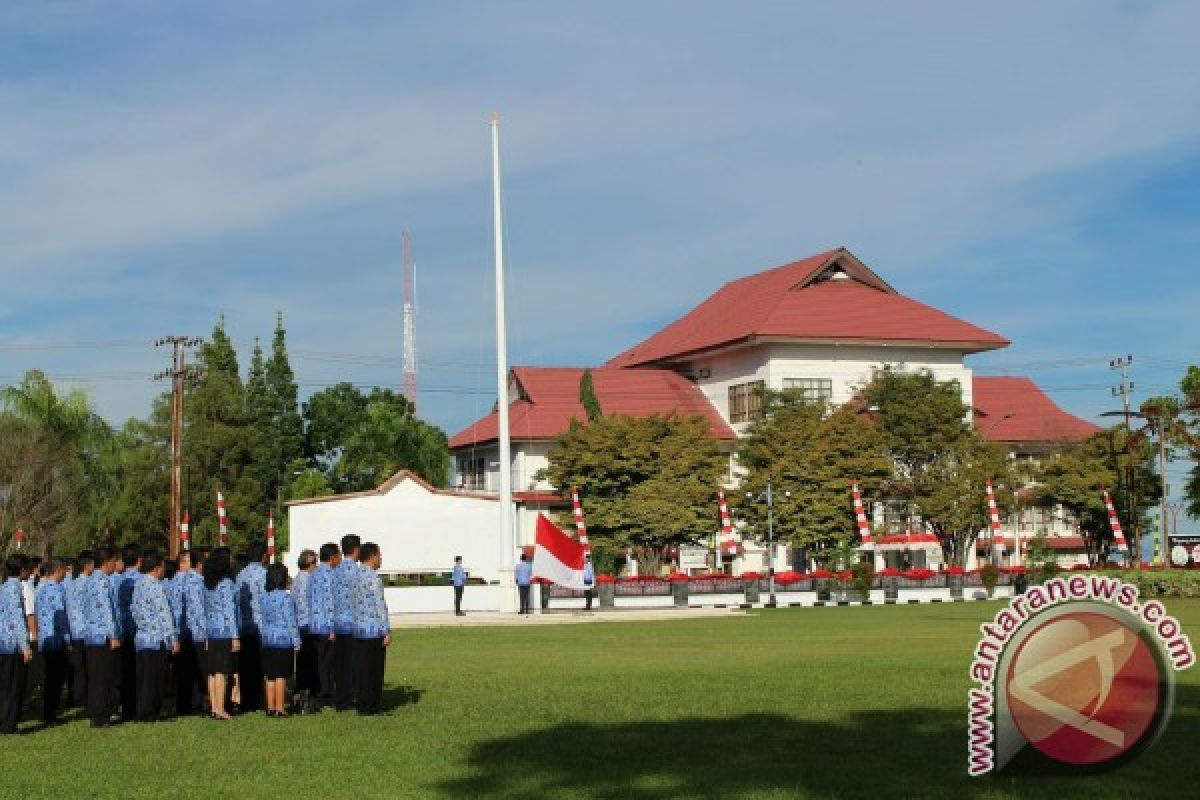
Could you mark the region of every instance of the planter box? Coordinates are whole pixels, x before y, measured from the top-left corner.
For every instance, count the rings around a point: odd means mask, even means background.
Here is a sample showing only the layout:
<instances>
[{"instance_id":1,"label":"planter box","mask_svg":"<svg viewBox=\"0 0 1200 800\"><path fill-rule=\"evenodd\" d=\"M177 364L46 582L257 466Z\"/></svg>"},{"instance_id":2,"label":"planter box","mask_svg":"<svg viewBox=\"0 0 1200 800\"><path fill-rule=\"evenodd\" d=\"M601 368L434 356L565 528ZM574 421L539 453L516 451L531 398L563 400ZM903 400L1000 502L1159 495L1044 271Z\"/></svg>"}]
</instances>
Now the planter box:
<instances>
[{"instance_id":1,"label":"planter box","mask_svg":"<svg viewBox=\"0 0 1200 800\"><path fill-rule=\"evenodd\" d=\"M950 591L951 599L963 599L964 579L964 575L951 574L946 576L947 582ZM969 576L972 577L979 577L977 576Z\"/></svg>"},{"instance_id":2,"label":"planter box","mask_svg":"<svg viewBox=\"0 0 1200 800\"><path fill-rule=\"evenodd\" d=\"M745 603L756 603L760 602L761 596L761 588L758 580L746 580L743 584Z\"/></svg>"},{"instance_id":3,"label":"planter box","mask_svg":"<svg viewBox=\"0 0 1200 800\"><path fill-rule=\"evenodd\" d=\"M670 589L674 606L679 607L686 608L689 603L688 583L683 581L670 583Z\"/></svg>"},{"instance_id":4,"label":"planter box","mask_svg":"<svg viewBox=\"0 0 1200 800\"><path fill-rule=\"evenodd\" d=\"M615 605L615 584L609 583L602 583L597 586L599 601L600 608L613 608Z\"/></svg>"}]
</instances>

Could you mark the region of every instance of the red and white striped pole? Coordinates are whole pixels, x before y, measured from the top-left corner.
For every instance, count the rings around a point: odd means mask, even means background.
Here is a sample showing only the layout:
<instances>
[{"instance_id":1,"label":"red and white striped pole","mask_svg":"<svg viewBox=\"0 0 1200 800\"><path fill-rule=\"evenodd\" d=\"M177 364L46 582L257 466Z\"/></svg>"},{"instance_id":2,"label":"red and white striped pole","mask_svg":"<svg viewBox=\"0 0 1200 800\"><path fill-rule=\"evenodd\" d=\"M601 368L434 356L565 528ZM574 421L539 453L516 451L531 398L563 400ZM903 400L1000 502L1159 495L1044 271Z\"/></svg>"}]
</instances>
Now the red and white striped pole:
<instances>
[{"instance_id":1,"label":"red and white striped pole","mask_svg":"<svg viewBox=\"0 0 1200 800\"><path fill-rule=\"evenodd\" d=\"M997 548L997 541L1001 535L1001 524L995 497L993 484L990 479L986 481L986 491L988 508L990 520L991 542L991 554L994 558Z\"/></svg>"},{"instance_id":2,"label":"red and white striped pole","mask_svg":"<svg viewBox=\"0 0 1200 800\"><path fill-rule=\"evenodd\" d=\"M219 542L220 546L228 546L228 523L224 496L218 487L216 491L217 501L217 508L219 528Z\"/></svg>"},{"instance_id":3,"label":"red and white striped pole","mask_svg":"<svg viewBox=\"0 0 1200 800\"><path fill-rule=\"evenodd\" d=\"M1113 534L1117 549L1129 553L1129 550L1118 515L1116 511L1110 495L1106 488L1103 491L1103 498L1106 509L1111 530Z\"/></svg>"},{"instance_id":4,"label":"red and white striped pole","mask_svg":"<svg viewBox=\"0 0 1200 800\"><path fill-rule=\"evenodd\" d=\"M854 512L861 545L866 546L872 545L873 541L871 534L868 520L865 511L860 490L857 481L852 481L852 495Z\"/></svg>"},{"instance_id":5,"label":"red and white striped pole","mask_svg":"<svg viewBox=\"0 0 1200 800\"><path fill-rule=\"evenodd\" d=\"M584 547L590 549L582 508L577 487L572 487L571 496L575 526L578 540Z\"/></svg>"},{"instance_id":6,"label":"red and white striped pole","mask_svg":"<svg viewBox=\"0 0 1200 800\"><path fill-rule=\"evenodd\" d=\"M269 559L273 561L276 551L275 526L273 516L273 511L269 511L269 517L267 531L267 554Z\"/></svg>"},{"instance_id":7,"label":"red and white striped pole","mask_svg":"<svg viewBox=\"0 0 1200 800\"><path fill-rule=\"evenodd\" d=\"M180 525L180 540L182 549L186 551L190 549L190 535L189 516L187 511L185 511Z\"/></svg>"},{"instance_id":8,"label":"red and white striped pole","mask_svg":"<svg viewBox=\"0 0 1200 800\"><path fill-rule=\"evenodd\" d=\"M21 549L26 536L22 528L18 527L14 535L15 549L20 550Z\"/></svg>"},{"instance_id":9,"label":"red and white striped pole","mask_svg":"<svg viewBox=\"0 0 1200 800\"><path fill-rule=\"evenodd\" d=\"M723 489L718 486L718 503L721 526L721 542L720 549L722 554L731 556L736 554L737 544L731 518Z\"/></svg>"}]
</instances>

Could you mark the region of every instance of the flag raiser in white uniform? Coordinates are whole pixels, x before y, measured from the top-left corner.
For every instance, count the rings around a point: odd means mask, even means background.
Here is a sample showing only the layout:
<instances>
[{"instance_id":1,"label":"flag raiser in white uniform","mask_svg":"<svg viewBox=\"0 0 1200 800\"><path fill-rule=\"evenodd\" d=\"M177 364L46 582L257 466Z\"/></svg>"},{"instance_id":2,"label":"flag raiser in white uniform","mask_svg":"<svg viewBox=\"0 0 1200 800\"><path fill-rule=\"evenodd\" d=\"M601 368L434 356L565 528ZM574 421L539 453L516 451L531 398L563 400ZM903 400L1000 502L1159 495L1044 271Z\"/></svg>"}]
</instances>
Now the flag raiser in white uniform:
<instances>
[{"instance_id":1,"label":"flag raiser in white uniform","mask_svg":"<svg viewBox=\"0 0 1200 800\"><path fill-rule=\"evenodd\" d=\"M543 578L559 585L578 590L590 588L583 579L586 546L574 540L568 536L543 515L538 515L532 571L533 576Z\"/></svg>"}]
</instances>

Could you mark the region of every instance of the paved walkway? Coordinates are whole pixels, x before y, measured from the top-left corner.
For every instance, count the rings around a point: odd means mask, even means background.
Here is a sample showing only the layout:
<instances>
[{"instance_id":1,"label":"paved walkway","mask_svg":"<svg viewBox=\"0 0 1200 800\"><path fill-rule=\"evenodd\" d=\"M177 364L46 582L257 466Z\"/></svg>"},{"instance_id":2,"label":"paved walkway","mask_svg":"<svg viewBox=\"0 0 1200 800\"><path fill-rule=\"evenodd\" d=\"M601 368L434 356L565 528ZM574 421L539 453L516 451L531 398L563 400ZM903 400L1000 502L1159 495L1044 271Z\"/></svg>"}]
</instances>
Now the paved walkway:
<instances>
[{"instance_id":1,"label":"paved walkway","mask_svg":"<svg viewBox=\"0 0 1200 800\"><path fill-rule=\"evenodd\" d=\"M489 612L469 612L466 616L458 617L451 613L430 613L396 614L391 616L391 624L395 629L434 627L526 626L633 621L693 619L739 615L745 613L739 609L711 608L697 608L677 609L664 608L660 609L625 609L587 612L580 610L556 610L524 616L513 613Z\"/></svg>"}]
</instances>

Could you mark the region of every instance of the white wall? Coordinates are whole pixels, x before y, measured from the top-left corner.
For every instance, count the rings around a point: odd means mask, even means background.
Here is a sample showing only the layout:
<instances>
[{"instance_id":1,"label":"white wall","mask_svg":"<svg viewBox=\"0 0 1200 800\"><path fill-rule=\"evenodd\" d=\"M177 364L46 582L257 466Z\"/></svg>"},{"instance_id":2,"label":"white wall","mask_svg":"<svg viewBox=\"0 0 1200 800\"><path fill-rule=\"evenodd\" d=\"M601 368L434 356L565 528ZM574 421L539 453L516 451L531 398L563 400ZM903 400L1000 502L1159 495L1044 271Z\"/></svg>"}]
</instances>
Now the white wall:
<instances>
[{"instance_id":1,"label":"white wall","mask_svg":"<svg viewBox=\"0 0 1200 800\"><path fill-rule=\"evenodd\" d=\"M290 569L294 567L297 555L306 547L317 551L324 542L337 542L343 534L353 533L380 545L383 556L382 571L394 573L447 572L452 568L454 555L462 554L466 568L473 574L492 580L498 580L500 555L497 538L499 527L499 505L497 500L430 491L413 480L404 480L385 494L368 494L297 504L289 507L289 551L283 556Z\"/></svg>"}]
</instances>

